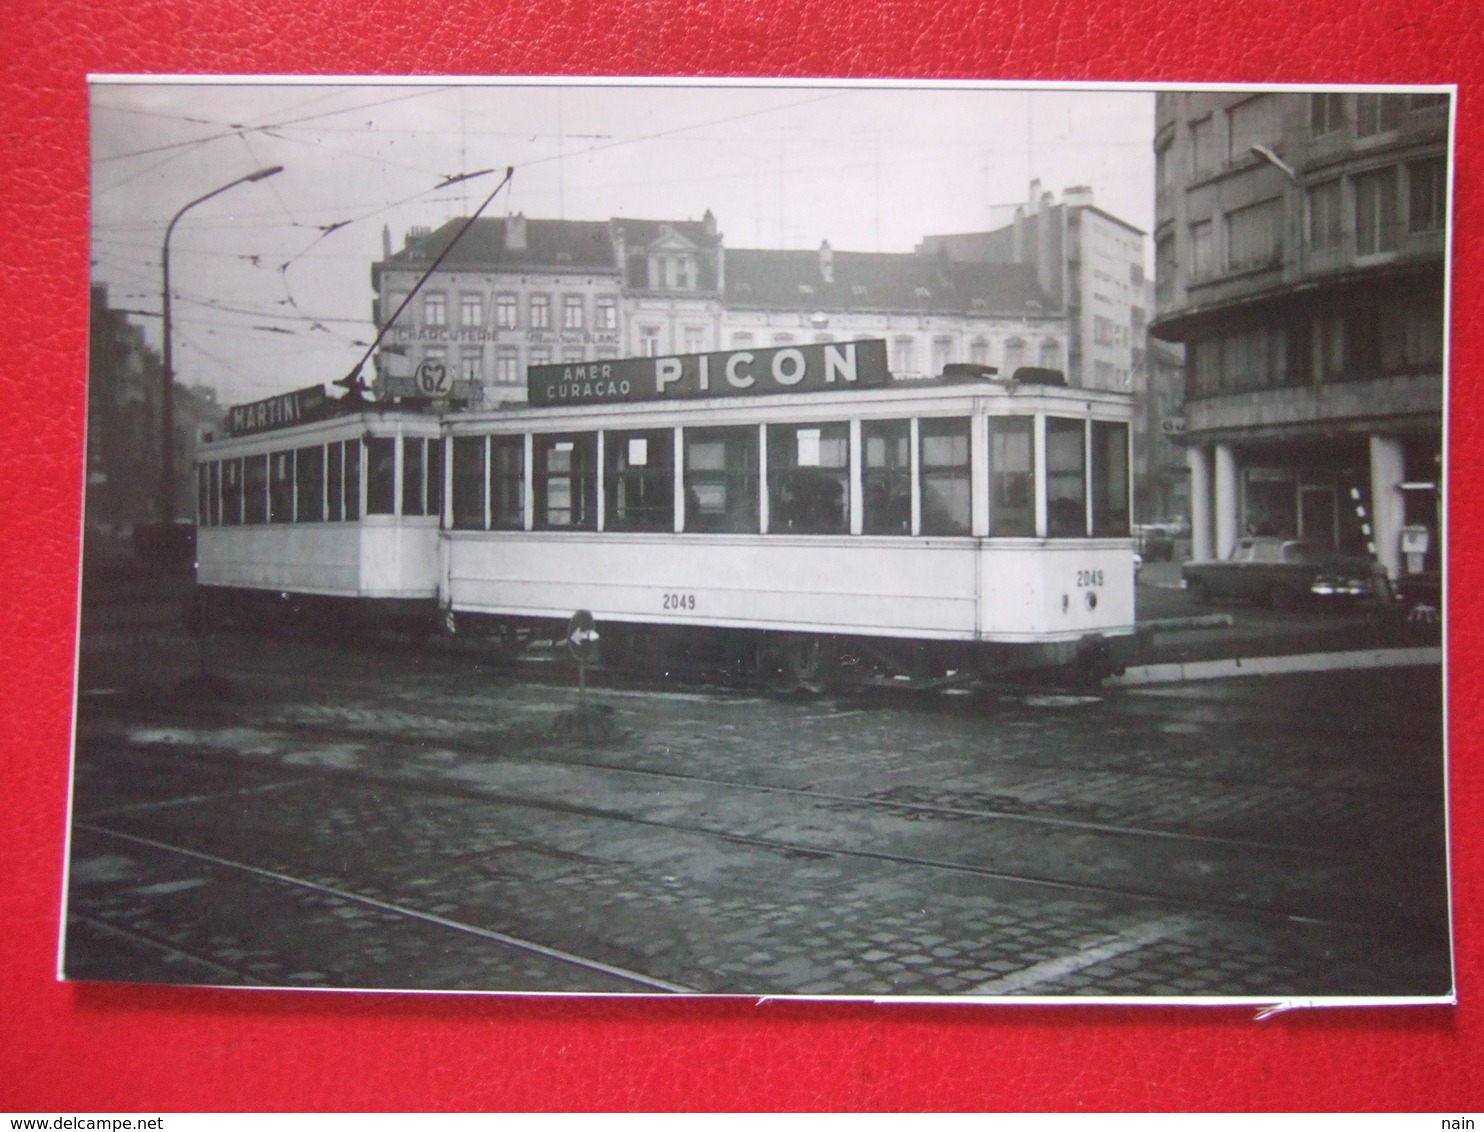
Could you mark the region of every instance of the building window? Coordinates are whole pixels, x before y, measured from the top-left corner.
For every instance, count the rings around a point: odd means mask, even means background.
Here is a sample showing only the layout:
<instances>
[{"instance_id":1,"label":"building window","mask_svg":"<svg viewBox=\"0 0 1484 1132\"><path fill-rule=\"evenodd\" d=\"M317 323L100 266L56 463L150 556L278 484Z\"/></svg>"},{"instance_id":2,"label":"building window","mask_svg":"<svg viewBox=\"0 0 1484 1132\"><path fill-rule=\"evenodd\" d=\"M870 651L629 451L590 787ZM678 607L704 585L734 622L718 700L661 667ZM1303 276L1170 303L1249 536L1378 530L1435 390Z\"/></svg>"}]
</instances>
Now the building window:
<instances>
[{"instance_id":1,"label":"building window","mask_svg":"<svg viewBox=\"0 0 1484 1132\"><path fill-rule=\"evenodd\" d=\"M534 329L550 329L551 323L550 296L543 294L532 294L529 301L530 327Z\"/></svg>"},{"instance_id":2,"label":"building window","mask_svg":"<svg viewBox=\"0 0 1484 1132\"><path fill-rule=\"evenodd\" d=\"M736 532L759 533L758 494L758 432L756 428L732 427L728 428L686 429L684 435L686 502L684 529L689 532Z\"/></svg>"},{"instance_id":3,"label":"building window","mask_svg":"<svg viewBox=\"0 0 1484 1132\"><path fill-rule=\"evenodd\" d=\"M768 426L768 477L770 508L769 533L849 534L849 425L842 423Z\"/></svg>"},{"instance_id":4,"label":"building window","mask_svg":"<svg viewBox=\"0 0 1484 1132\"><path fill-rule=\"evenodd\" d=\"M1440 370L1442 361L1443 325L1441 305L1435 301L1383 304L1380 310L1381 368L1385 374L1435 373Z\"/></svg>"},{"instance_id":5,"label":"building window","mask_svg":"<svg viewBox=\"0 0 1484 1132\"><path fill-rule=\"evenodd\" d=\"M985 366L989 365L989 342L983 338L976 338L970 342L970 362L975 365Z\"/></svg>"},{"instance_id":6,"label":"building window","mask_svg":"<svg viewBox=\"0 0 1484 1132\"><path fill-rule=\"evenodd\" d=\"M795 341L795 335L785 332L779 332L772 335L772 344L776 346L792 345Z\"/></svg>"},{"instance_id":7,"label":"building window","mask_svg":"<svg viewBox=\"0 0 1484 1132\"><path fill-rule=\"evenodd\" d=\"M1218 167L1213 117L1208 116L1190 124L1191 142L1191 172L1193 178L1201 178L1215 171Z\"/></svg>"},{"instance_id":8,"label":"building window","mask_svg":"<svg viewBox=\"0 0 1484 1132\"><path fill-rule=\"evenodd\" d=\"M1345 124L1344 103L1344 95L1336 93L1323 93L1310 95L1310 129L1316 136L1333 132L1342 128Z\"/></svg>"},{"instance_id":9,"label":"building window","mask_svg":"<svg viewBox=\"0 0 1484 1132\"><path fill-rule=\"evenodd\" d=\"M1060 360L1060 345L1055 339L1046 339L1041 343L1038 362L1042 368L1051 369L1058 369Z\"/></svg>"},{"instance_id":10,"label":"building window","mask_svg":"<svg viewBox=\"0 0 1484 1132\"><path fill-rule=\"evenodd\" d=\"M453 529L484 529L486 525L485 496L487 479L485 467L488 438L484 436L456 436L452 442L452 479L451 516Z\"/></svg>"},{"instance_id":11,"label":"building window","mask_svg":"<svg viewBox=\"0 0 1484 1132\"><path fill-rule=\"evenodd\" d=\"M495 303L496 326L500 329L515 329L518 325L518 299L515 293L501 293L496 296Z\"/></svg>"},{"instance_id":12,"label":"building window","mask_svg":"<svg viewBox=\"0 0 1484 1132\"><path fill-rule=\"evenodd\" d=\"M528 365L532 367L551 364L552 356L550 347L539 346L541 347L530 347L528 355Z\"/></svg>"},{"instance_id":13,"label":"building window","mask_svg":"<svg viewBox=\"0 0 1484 1132\"><path fill-rule=\"evenodd\" d=\"M921 494L921 532L925 535L965 535L971 533L970 424L969 418L923 419L919 426L919 474Z\"/></svg>"},{"instance_id":14,"label":"building window","mask_svg":"<svg viewBox=\"0 0 1484 1132\"><path fill-rule=\"evenodd\" d=\"M1191 253L1191 275L1194 280L1210 279L1215 273L1215 259L1214 228L1212 221L1204 221L1190 225Z\"/></svg>"},{"instance_id":15,"label":"building window","mask_svg":"<svg viewBox=\"0 0 1484 1132\"><path fill-rule=\"evenodd\" d=\"M383 317L389 323L400 310L409 297L406 292L400 293L391 293L386 296Z\"/></svg>"},{"instance_id":16,"label":"building window","mask_svg":"<svg viewBox=\"0 0 1484 1132\"><path fill-rule=\"evenodd\" d=\"M1443 230L1446 222L1446 163L1441 157L1409 163L1407 167L1409 231L1416 233Z\"/></svg>"},{"instance_id":17,"label":"building window","mask_svg":"<svg viewBox=\"0 0 1484 1132\"><path fill-rule=\"evenodd\" d=\"M483 356L483 350L478 348L465 348L461 351L460 366L460 377L466 381L481 382L483 374L482 366Z\"/></svg>"},{"instance_id":18,"label":"building window","mask_svg":"<svg viewBox=\"0 0 1484 1132\"><path fill-rule=\"evenodd\" d=\"M932 344L932 374L941 375L946 367L950 363L952 355L952 339L945 337L935 337Z\"/></svg>"},{"instance_id":19,"label":"building window","mask_svg":"<svg viewBox=\"0 0 1484 1132\"><path fill-rule=\"evenodd\" d=\"M1279 135L1278 102L1271 95L1261 94L1231 108L1229 120L1229 160L1233 161L1246 157L1255 145L1271 146Z\"/></svg>"},{"instance_id":20,"label":"building window","mask_svg":"<svg viewBox=\"0 0 1484 1132\"><path fill-rule=\"evenodd\" d=\"M1087 536L1085 427L1083 421L1052 418L1046 418L1047 497L1048 501L1047 534L1051 538L1083 537Z\"/></svg>"},{"instance_id":21,"label":"building window","mask_svg":"<svg viewBox=\"0 0 1484 1132\"><path fill-rule=\"evenodd\" d=\"M563 316L562 327L566 330L581 330L584 325L584 298L580 295L566 295L563 299Z\"/></svg>"},{"instance_id":22,"label":"building window","mask_svg":"<svg viewBox=\"0 0 1484 1132\"><path fill-rule=\"evenodd\" d=\"M424 297L424 325L432 327L440 327L447 325L447 310L446 295L442 292L427 292Z\"/></svg>"},{"instance_id":23,"label":"building window","mask_svg":"<svg viewBox=\"0 0 1484 1132\"><path fill-rule=\"evenodd\" d=\"M1282 221L1281 200L1273 199L1228 213L1226 219L1227 247L1227 262L1230 270L1240 270L1275 266L1281 262L1281 225Z\"/></svg>"},{"instance_id":24,"label":"building window","mask_svg":"<svg viewBox=\"0 0 1484 1132\"><path fill-rule=\"evenodd\" d=\"M996 537L1031 537L1035 535L1035 515L1033 417L990 417L990 535Z\"/></svg>"},{"instance_id":25,"label":"building window","mask_svg":"<svg viewBox=\"0 0 1484 1132\"><path fill-rule=\"evenodd\" d=\"M473 328L483 326L483 296L477 293L466 292L461 294L460 326Z\"/></svg>"},{"instance_id":26,"label":"building window","mask_svg":"<svg viewBox=\"0 0 1484 1132\"><path fill-rule=\"evenodd\" d=\"M1357 250L1360 255L1376 254L1395 250L1398 244L1398 205L1397 168L1393 166L1356 176L1354 180Z\"/></svg>"},{"instance_id":27,"label":"building window","mask_svg":"<svg viewBox=\"0 0 1484 1132\"><path fill-rule=\"evenodd\" d=\"M641 356L652 357L658 356L660 351L659 341L660 337L660 327L648 326L640 327L640 348L639 352Z\"/></svg>"},{"instance_id":28,"label":"building window","mask_svg":"<svg viewBox=\"0 0 1484 1132\"><path fill-rule=\"evenodd\" d=\"M690 354L701 353L705 347L705 327L686 326L683 331L684 345L684 352Z\"/></svg>"},{"instance_id":29,"label":"building window","mask_svg":"<svg viewBox=\"0 0 1484 1132\"><path fill-rule=\"evenodd\" d=\"M616 330L618 326L618 310L616 298L609 296L598 298L596 302L596 328L600 330Z\"/></svg>"},{"instance_id":30,"label":"building window","mask_svg":"<svg viewBox=\"0 0 1484 1132\"><path fill-rule=\"evenodd\" d=\"M491 437L490 446L490 511L491 525L494 529L517 530L524 528L524 471L525 457L524 438L520 436Z\"/></svg>"},{"instance_id":31,"label":"building window","mask_svg":"<svg viewBox=\"0 0 1484 1132\"><path fill-rule=\"evenodd\" d=\"M867 534L910 534L911 508L910 421L904 419L862 422L863 462L863 532Z\"/></svg>"},{"instance_id":32,"label":"building window","mask_svg":"<svg viewBox=\"0 0 1484 1132\"><path fill-rule=\"evenodd\" d=\"M1026 365L1027 345L1025 341L1017 336L1006 341L1004 348L1004 362L1001 373L1005 376L1013 377L1015 372Z\"/></svg>"},{"instance_id":33,"label":"building window","mask_svg":"<svg viewBox=\"0 0 1484 1132\"><path fill-rule=\"evenodd\" d=\"M734 332L732 336L732 346L737 349L753 347L755 341L753 332L742 331L740 332Z\"/></svg>"},{"instance_id":34,"label":"building window","mask_svg":"<svg viewBox=\"0 0 1484 1132\"><path fill-rule=\"evenodd\" d=\"M1340 247L1343 232L1342 209L1342 185L1339 178L1308 188L1308 236L1310 247L1317 249L1333 249Z\"/></svg>"},{"instance_id":35,"label":"building window","mask_svg":"<svg viewBox=\"0 0 1484 1132\"><path fill-rule=\"evenodd\" d=\"M1367 137L1394 131L1398 128L1406 96L1394 94L1370 93L1357 94L1356 131L1357 137Z\"/></svg>"},{"instance_id":36,"label":"building window","mask_svg":"<svg viewBox=\"0 0 1484 1132\"><path fill-rule=\"evenodd\" d=\"M908 337L898 337L892 343L892 371L899 374L912 374L915 369L915 354L913 338Z\"/></svg>"},{"instance_id":37,"label":"building window","mask_svg":"<svg viewBox=\"0 0 1484 1132\"><path fill-rule=\"evenodd\" d=\"M618 531L672 531L674 522L673 433L669 430L650 430L641 432L609 432L604 435L605 465L605 528Z\"/></svg>"},{"instance_id":38,"label":"building window","mask_svg":"<svg viewBox=\"0 0 1484 1132\"><path fill-rule=\"evenodd\" d=\"M533 472L536 524L539 529L595 530L596 526L596 469L595 460L596 434L586 433L566 436L539 436L534 439Z\"/></svg>"},{"instance_id":39,"label":"building window","mask_svg":"<svg viewBox=\"0 0 1484 1132\"><path fill-rule=\"evenodd\" d=\"M496 351L496 358L495 381L500 384L509 385L516 384L520 381L518 351L513 347L499 347Z\"/></svg>"}]
</instances>

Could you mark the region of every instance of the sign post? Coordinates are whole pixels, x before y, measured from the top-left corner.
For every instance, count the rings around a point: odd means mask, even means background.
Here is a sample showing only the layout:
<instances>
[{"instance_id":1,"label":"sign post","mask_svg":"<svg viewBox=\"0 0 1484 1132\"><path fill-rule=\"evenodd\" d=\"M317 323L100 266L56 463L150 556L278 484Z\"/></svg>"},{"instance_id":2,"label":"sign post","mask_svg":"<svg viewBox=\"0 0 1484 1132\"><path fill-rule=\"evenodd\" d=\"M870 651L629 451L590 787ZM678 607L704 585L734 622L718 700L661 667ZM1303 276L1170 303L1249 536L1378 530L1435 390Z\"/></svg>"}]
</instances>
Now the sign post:
<instances>
[{"instance_id":1,"label":"sign post","mask_svg":"<svg viewBox=\"0 0 1484 1132\"><path fill-rule=\"evenodd\" d=\"M576 709L560 713L553 725L554 733L562 737L578 737L589 742L611 742L619 737L612 716L612 709L606 706L590 707L585 700L586 668L597 660L600 637L592 613L579 609L569 620L566 639L567 648L579 667L579 700Z\"/></svg>"}]
</instances>

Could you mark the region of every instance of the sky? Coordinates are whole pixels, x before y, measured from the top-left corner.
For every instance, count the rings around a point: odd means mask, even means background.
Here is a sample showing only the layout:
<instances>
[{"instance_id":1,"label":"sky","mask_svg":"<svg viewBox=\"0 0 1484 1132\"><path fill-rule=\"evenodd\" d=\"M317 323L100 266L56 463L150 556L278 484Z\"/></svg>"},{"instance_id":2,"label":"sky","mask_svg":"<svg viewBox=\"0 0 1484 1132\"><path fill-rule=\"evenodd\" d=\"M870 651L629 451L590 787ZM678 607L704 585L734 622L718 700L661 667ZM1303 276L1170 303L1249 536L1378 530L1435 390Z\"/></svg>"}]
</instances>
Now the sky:
<instances>
[{"instance_id":1,"label":"sky","mask_svg":"<svg viewBox=\"0 0 1484 1132\"><path fill-rule=\"evenodd\" d=\"M229 190L184 212L170 240L173 346L177 381L212 386L225 406L343 378L373 338L370 265L382 257L384 227L397 251L410 225L436 226L476 210L511 166L515 173L483 215L602 220L617 216L684 221L713 212L728 248L816 248L825 239L838 251L910 251L926 234L985 230L1007 224L1035 178L1058 195L1070 185L1089 185L1099 207L1147 232L1153 225L1153 93L1089 88L658 82L407 82L95 79L91 89L92 279L160 346L161 246L172 216L190 201L253 171L282 165L282 173ZM484 173L445 187L449 177Z\"/></svg>"}]
</instances>

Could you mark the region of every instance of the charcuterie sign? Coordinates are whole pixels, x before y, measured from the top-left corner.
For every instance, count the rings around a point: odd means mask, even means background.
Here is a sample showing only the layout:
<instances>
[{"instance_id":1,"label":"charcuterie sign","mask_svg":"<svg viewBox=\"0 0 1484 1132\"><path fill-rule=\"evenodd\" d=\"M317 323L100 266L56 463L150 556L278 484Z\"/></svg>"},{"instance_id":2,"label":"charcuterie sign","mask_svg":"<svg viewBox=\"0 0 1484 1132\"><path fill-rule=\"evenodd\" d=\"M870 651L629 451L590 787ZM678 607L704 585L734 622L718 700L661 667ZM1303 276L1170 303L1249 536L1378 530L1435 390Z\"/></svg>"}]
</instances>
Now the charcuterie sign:
<instances>
[{"instance_id":1,"label":"charcuterie sign","mask_svg":"<svg viewBox=\"0 0 1484 1132\"><path fill-rule=\"evenodd\" d=\"M723 397L819 391L860 386L884 386L890 378L886 362L886 343L880 339L837 343L822 343L694 354L532 366L528 370L529 403L541 406Z\"/></svg>"}]
</instances>

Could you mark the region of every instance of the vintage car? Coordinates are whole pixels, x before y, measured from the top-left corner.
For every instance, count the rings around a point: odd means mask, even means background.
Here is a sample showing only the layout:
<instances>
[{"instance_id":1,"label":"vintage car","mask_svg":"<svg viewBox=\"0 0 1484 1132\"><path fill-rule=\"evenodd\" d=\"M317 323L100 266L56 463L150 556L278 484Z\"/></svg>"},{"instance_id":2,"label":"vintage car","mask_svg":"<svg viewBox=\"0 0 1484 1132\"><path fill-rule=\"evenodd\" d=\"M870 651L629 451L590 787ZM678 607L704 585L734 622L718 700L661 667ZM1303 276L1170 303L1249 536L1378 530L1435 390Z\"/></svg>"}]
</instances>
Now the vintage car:
<instances>
[{"instance_id":1,"label":"vintage car","mask_svg":"<svg viewBox=\"0 0 1484 1132\"><path fill-rule=\"evenodd\" d=\"M1316 598L1335 599L1387 598L1389 592L1384 568L1369 558L1339 555L1314 542L1273 537L1246 537L1238 540L1227 560L1187 563L1182 569L1182 583L1201 600L1234 599L1265 603L1277 608L1292 608Z\"/></svg>"}]
</instances>

